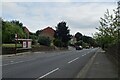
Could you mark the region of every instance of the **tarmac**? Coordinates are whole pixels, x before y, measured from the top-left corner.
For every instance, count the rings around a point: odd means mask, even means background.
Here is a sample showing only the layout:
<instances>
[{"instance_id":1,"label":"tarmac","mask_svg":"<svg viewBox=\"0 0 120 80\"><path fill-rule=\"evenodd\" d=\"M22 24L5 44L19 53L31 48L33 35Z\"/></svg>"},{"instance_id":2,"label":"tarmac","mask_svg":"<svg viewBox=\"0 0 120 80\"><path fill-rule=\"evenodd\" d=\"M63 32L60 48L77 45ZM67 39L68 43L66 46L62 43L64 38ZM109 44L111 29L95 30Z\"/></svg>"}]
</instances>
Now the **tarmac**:
<instances>
[{"instance_id":1,"label":"tarmac","mask_svg":"<svg viewBox=\"0 0 120 80\"><path fill-rule=\"evenodd\" d=\"M120 76L118 76L118 66L113 63L110 59L111 58L107 58L109 57L104 53L106 52L101 49L100 49L94 54L93 58L92 56L91 58L88 62L78 74L75 78L91 78L89 79L98 78L96 79L101 78L99 79L104 78L108 78L108 80L111 79L116 80L120 80ZM26 54L27 55L31 53L32 52L23 52L25 53L21 53L14 55L16 54L10 55L3 55L5 56L9 56L7 57L13 56ZM41 53L43 53L42 51Z\"/></svg>"},{"instance_id":2,"label":"tarmac","mask_svg":"<svg viewBox=\"0 0 120 80\"><path fill-rule=\"evenodd\" d=\"M95 54L90 60L89 62L88 60L88 62L79 73L76 77L77 78L98 78L96 79L101 78L99 79L104 78L104 79L107 78L109 79L107 80L111 79L120 80L120 77L118 75L118 66L113 63L110 59L111 58L107 58L109 57L105 54L105 50L104 52L101 48L100 50L98 50Z\"/></svg>"}]
</instances>

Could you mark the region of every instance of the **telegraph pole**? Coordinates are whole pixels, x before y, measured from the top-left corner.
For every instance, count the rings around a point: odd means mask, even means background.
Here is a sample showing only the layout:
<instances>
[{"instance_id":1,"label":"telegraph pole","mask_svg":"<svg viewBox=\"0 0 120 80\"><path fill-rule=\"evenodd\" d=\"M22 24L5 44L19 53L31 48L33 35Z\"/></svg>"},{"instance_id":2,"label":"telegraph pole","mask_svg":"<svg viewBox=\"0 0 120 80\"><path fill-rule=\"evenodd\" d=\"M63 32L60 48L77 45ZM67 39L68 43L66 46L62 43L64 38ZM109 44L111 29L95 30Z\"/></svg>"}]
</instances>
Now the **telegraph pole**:
<instances>
[{"instance_id":1,"label":"telegraph pole","mask_svg":"<svg viewBox=\"0 0 120 80\"><path fill-rule=\"evenodd\" d=\"M118 1L118 16L117 14L118 20L118 48L120 48L119 44L120 46L120 1Z\"/></svg>"},{"instance_id":2,"label":"telegraph pole","mask_svg":"<svg viewBox=\"0 0 120 80\"><path fill-rule=\"evenodd\" d=\"M17 42L18 36L19 35L15 34L15 55L17 52Z\"/></svg>"},{"instance_id":3,"label":"telegraph pole","mask_svg":"<svg viewBox=\"0 0 120 80\"><path fill-rule=\"evenodd\" d=\"M119 58L120 58L119 54L120 56L119 48L120 50L120 1L118 1L118 16L117 14L118 20L118 45L117 43L118 47L117 52L117 56L118 60L117 58L118 62L118 79L120 76L120 62L119 64L120 60ZM119 56L119 57L118 58L118 56Z\"/></svg>"}]
</instances>

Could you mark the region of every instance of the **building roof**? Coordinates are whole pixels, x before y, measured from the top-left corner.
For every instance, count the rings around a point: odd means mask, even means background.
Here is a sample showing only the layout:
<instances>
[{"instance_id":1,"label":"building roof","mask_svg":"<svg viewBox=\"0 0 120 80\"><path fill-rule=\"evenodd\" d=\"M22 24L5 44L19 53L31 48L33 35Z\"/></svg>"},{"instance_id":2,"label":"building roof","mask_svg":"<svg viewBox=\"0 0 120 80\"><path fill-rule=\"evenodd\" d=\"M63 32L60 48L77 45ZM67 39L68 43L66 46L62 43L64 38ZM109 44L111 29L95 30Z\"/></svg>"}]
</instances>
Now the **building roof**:
<instances>
[{"instance_id":1,"label":"building roof","mask_svg":"<svg viewBox=\"0 0 120 80\"><path fill-rule=\"evenodd\" d=\"M27 27L24 26L23 29L26 30L28 31L26 32L30 32Z\"/></svg>"},{"instance_id":2,"label":"building roof","mask_svg":"<svg viewBox=\"0 0 120 80\"><path fill-rule=\"evenodd\" d=\"M45 30L49 30L47 29L55 31L52 27L48 27L44 29L41 31Z\"/></svg>"}]
</instances>

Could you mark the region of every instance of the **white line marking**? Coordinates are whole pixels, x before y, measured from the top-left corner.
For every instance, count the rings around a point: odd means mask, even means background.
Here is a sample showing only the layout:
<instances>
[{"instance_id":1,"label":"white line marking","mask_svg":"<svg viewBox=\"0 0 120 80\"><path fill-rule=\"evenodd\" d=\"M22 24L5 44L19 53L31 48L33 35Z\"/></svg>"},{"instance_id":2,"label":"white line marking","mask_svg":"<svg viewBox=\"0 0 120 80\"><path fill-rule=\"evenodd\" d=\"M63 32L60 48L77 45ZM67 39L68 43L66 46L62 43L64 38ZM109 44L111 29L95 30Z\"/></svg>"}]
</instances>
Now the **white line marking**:
<instances>
[{"instance_id":1,"label":"white line marking","mask_svg":"<svg viewBox=\"0 0 120 80\"><path fill-rule=\"evenodd\" d=\"M11 64L15 64L25 62L27 61L20 61L18 62L11 63L5 64L2 65L3 66L10 65ZM0 65L0 66L1 66L1 65Z\"/></svg>"},{"instance_id":2,"label":"white line marking","mask_svg":"<svg viewBox=\"0 0 120 80\"><path fill-rule=\"evenodd\" d=\"M80 58L78 57L68 62L69 63L70 63Z\"/></svg>"},{"instance_id":3,"label":"white line marking","mask_svg":"<svg viewBox=\"0 0 120 80\"><path fill-rule=\"evenodd\" d=\"M83 56L87 55L85 54L81 55Z\"/></svg>"},{"instance_id":4,"label":"white line marking","mask_svg":"<svg viewBox=\"0 0 120 80\"><path fill-rule=\"evenodd\" d=\"M57 68L53 70L40 77L35 80L38 80L54 72L58 70L60 68Z\"/></svg>"},{"instance_id":5,"label":"white line marking","mask_svg":"<svg viewBox=\"0 0 120 80\"><path fill-rule=\"evenodd\" d=\"M8 63L8 64L3 64L3 65L0 65L0 66L7 66L7 65L11 65L11 64L23 63L23 62L28 62L28 61L31 61L36 59L26 60L26 61L18 61L18 62ZM36 58L37 59L37 58Z\"/></svg>"},{"instance_id":6,"label":"white line marking","mask_svg":"<svg viewBox=\"0 0 120 80\"><path fill-rule=\"evenodd\" d=\"M13 62L15 61L11 61L9 62Z\"/></svg>"},{"instance_id":7,"label":"white line marking","mask_svg":"<svg viewBox=\"0 0 120 80\"><path fill-rule=\"evenodd\" d=\"M83 54L82 56L84 56Z\"/></svg>"}]
</instances>

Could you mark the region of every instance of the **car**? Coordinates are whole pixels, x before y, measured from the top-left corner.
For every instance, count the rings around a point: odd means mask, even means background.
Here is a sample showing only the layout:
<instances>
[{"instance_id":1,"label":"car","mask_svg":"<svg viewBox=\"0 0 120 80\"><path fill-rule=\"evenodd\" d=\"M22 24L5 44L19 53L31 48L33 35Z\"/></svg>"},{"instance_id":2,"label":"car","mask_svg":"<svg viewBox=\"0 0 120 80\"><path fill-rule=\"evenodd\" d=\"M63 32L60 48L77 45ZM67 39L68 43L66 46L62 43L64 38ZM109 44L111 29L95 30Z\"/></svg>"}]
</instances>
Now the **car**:
<instances>
[{"instance_id":1,"label":"car","mask_svg":"<svg viewBox=\"0 0 120 80\"><path fill-rule=\"evenodd\" d=\"M76 46L76 50L82 50L82 46Z\"/></svg>"}]
</instances>

